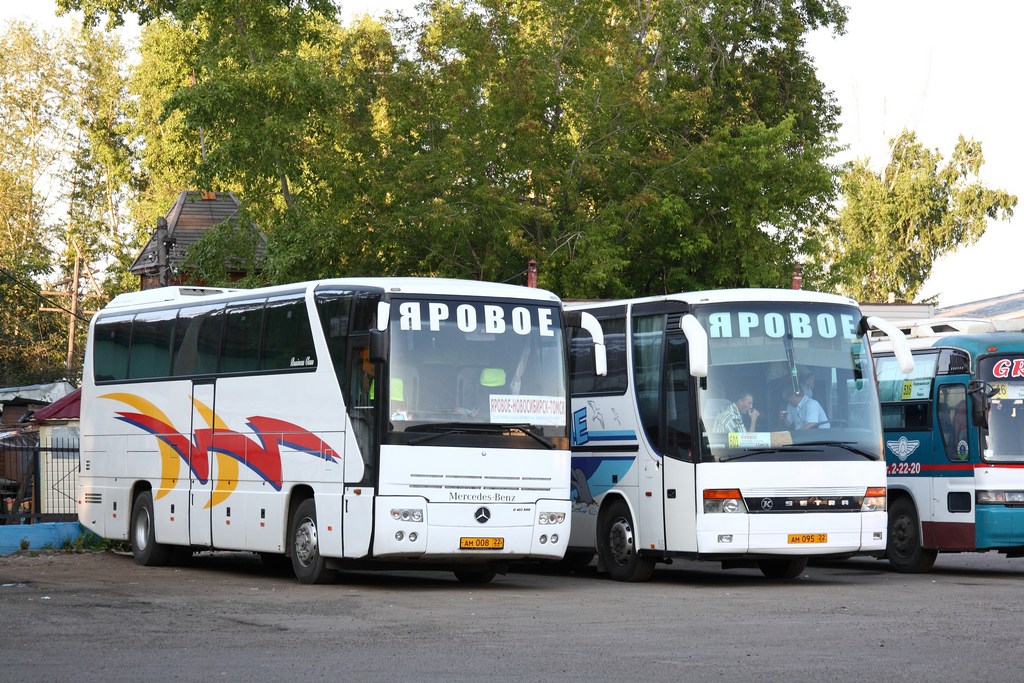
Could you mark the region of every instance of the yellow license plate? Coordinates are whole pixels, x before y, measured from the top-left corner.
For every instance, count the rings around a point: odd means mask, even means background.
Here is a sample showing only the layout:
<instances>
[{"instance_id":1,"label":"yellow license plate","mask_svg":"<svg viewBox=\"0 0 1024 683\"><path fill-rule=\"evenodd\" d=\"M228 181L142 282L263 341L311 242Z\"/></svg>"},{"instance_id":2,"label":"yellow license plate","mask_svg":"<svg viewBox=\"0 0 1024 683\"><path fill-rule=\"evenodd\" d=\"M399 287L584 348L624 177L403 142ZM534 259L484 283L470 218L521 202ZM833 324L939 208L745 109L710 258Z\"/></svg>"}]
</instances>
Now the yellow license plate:
<instances>
[{"instance_id":1,"label":"yellow license plate","mask_svg":"<svg viewBox=\"0 0 1024 683\"><path fill-rule=\"evenodd\" d=\"M826 533L807 533L803 534L788 534L788 544L810 544L827 543L828 539Z\"/></svg>"},{"instance_id":2,"label":"yellow license plate","mask_svg":"<svg viewBox=\"0 0 1024 683\"><path fill-rule=\"evenodd\" d=\"M461 537L460 542L460 549L472 549L495 550L500 550L504 548L504 539L501 537Z\"/></svg>"}]
</instances>

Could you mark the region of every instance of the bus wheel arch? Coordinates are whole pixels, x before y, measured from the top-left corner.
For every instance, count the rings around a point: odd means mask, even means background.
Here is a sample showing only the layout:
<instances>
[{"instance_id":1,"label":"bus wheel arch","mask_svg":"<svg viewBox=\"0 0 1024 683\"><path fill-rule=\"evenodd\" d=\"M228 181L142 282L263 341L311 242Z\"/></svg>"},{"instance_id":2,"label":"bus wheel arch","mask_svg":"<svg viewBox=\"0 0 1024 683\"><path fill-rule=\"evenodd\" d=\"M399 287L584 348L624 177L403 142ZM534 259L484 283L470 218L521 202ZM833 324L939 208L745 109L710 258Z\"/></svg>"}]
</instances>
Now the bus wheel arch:
<instances>
[{"instance_id":1,"label":"bus wheel arch","mask_svg":"<svg viewBox=\"0 0 1024 683\"><path fill-rule=\"evenodd\" d=\"M155 538L155 516L152 489L139 486L133 492L133 502L130 520L129 535L133 557L136 563L143 566L162 566L167 565L171 557L171 547L157 542Z\"/></svg>"},{"instance_id":2,"label":"bus wheel arch","mask_svg":"<svg viewBox=\"0 0 1024 683\"><path fill-rule=\"evenodd\" d=\"M598 517L596 543L600 566L615 580L629 582L639 582L648 580L653 574L655 563L652 559L640 555L637 537L637 530L631 510L625 499L619 496L605 498Z\"/></svg>"},{"instance_id":3,"label":"bus wheel arch","mask_svg":"<svg viewBox=\"0 0 1024 683\"><path fill-rule=\"evenodd\" d=\"M319 539L315 500L311 494L308 496L294 499L290 509L287 543L287 553L291 560L292 568L297 579L303 584L316 584L327 583L333 580L334 572L328 569L326 560L320 552Z\"/></svg>"},{"instance_id":4,"label":"bus wheel arch","mask_svg":"<svg viewBox=\"0 0 1024 683\"><path fill-rule=\"evenodd\" d=\"M923 548L923 539L920 518L913 500L909 495L902 493L894 496L889 502L886 554L890 564L896 571L903 573L923 573L928 571L934 563L937 556L937 549Z\"/></svg>"}]
</instances>

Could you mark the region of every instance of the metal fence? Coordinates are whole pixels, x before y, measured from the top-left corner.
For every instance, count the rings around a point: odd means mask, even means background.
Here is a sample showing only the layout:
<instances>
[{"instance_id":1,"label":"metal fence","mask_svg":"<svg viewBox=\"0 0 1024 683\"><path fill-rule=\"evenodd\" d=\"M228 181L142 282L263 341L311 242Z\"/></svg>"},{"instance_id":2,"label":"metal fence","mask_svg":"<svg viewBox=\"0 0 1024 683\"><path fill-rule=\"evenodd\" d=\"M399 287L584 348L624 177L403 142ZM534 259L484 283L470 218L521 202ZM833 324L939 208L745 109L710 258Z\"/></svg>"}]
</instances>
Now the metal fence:
<instances>
[{"instance_id":1,"label":"metal fence","mask_svg":"<svg viewBox=\"0 0 1024 683\"><path fill-rule=\"evenodd\" d=\"M76 495L79 466L79 443L77 439L59 438L40 440L37 433L22 435L0 442L0 524L69 521L77 520L77 504Z\"/></svg>"}]
</instances>

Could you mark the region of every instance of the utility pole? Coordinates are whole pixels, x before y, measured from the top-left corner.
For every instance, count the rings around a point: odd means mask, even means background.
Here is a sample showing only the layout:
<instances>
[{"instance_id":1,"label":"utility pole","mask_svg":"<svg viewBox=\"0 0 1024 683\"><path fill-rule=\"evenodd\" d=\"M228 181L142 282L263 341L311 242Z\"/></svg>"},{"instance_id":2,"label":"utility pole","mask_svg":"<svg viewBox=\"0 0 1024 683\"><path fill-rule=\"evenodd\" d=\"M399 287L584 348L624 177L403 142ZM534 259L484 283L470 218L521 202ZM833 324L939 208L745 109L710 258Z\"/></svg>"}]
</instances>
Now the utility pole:
<instances>
[{"instance_id":1,"label":"utility pole","mask_svg":"<svg viewBox=\"0 0 1024 683\"><path fill-rule=\"evenodd\" d=\"M84 315L92 315L95 311L81 311L80 283L82 276L82 258L76 247L72 277L56 283L57 287L67 287L67 291L41 291L42 295L52 297L68 297L70 305L66 308L41 307L39 311L62 313L67 314L69 319L68 330L68 340L66 362L66 368L69 379L73 371L76 346L77 321ZM100 293L97 284L92 278L91 270L85 272L96 293L84 295L88 298L100 297Z\"/></svg>"},{"instance_id":2,"label":"utility pole","mask_svg":"<svg viewBox=\"0 0 1024 683\"><path fill-rule=\"evenodd\" d=\"M158 283L160 287L165 287L169 285L168 258L167 222L165 217L161 216L157 218L155 242L157 257Z\"/></svg>"}]
</instances>

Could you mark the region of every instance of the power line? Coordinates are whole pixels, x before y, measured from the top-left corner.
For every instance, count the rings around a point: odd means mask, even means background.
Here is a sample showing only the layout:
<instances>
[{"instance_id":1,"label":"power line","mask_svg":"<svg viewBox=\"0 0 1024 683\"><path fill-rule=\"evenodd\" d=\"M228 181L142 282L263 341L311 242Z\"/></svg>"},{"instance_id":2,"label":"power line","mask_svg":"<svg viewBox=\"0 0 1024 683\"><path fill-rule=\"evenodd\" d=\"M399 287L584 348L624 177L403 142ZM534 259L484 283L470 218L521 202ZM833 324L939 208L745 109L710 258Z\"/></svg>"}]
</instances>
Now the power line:
<instances>
[{"instance_id":1,"label":"power line","mask_svg":"<svg viewBox=\"0 0 1024 683\"><path fill-rule=\"evenodd\" d=\"M67 308L57 303L45 296L40 292L31 284L27 283L2 267L0 267L0 275L3 275L17 286L23 289L42 301L47 305L57 308L75 317L83 322L88 322L88 319L77 312Z\"/></svg>"}]
</instances>

